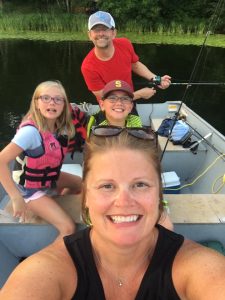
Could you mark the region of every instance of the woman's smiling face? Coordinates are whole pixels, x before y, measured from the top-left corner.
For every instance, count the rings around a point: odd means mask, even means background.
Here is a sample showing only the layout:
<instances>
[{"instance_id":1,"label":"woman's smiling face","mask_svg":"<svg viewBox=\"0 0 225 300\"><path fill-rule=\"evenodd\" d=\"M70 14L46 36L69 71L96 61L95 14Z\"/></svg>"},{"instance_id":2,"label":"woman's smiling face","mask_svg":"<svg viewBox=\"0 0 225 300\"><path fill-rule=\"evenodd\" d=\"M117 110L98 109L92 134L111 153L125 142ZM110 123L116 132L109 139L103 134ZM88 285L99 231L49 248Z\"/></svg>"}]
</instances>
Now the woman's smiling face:
<instances>
[{"instance_id":1,"label":"woman's smiling face","mask_svg":"<svg viewBox=\"0 0 225 300\"><path fill-rule=\"evenodd\" d=\"M93 225L93 231L100 237L118 245L130 245L138 242L149 235L157 222L159 214L159 189L160 187L157 173L150 159L140 151L125 149L115 149L109 150L105 153L97 153L91 158L89 171L85 182L86 192L86 205L89 209L90 218Z\"/></svg>"}]
</instances>

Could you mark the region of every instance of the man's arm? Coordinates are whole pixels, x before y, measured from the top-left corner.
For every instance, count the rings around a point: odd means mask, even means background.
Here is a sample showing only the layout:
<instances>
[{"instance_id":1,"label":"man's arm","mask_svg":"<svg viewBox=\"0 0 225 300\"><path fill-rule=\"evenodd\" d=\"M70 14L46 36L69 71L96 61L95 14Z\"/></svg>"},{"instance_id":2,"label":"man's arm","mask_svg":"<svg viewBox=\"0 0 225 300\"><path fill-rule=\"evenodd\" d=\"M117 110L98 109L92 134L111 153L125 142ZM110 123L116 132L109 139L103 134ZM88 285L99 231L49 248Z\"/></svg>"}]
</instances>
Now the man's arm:
<instances>
[{"instance_id":1,"label":"man's arm","mask_svg":"<svg viewBox=\"0 0 225 300\"><path fill-rule=\"evenodd\" d=\"M94 91L91 92L95 95L95 96L98 102L99 104L99 102L102 98L102 96L103 88L102 90Z\"/></svg>"},{"instance_id":2,"label":"man's arm","mask_svg":"<svg viewBox=\"0 0 225 300\"><path fill-rule=\"evenodd\" d=\"M132 64L132 71L136 74L150 81L155 78L156 74L155 74L148 69L144 64L139 61L136 61L138 62Z\"/></svg>"},{"instance_id":3,"label":"man's arm","mask_svg":"<svg viewBox=\"0 0 225 300\"><path fill-rule=\"evenodd\" d=\"M139 61L136 61L138 62L132 64L132 71L136 74L148 80L148 81L152 81L156 76L156 74L155 74L148 69L144 64ZM165 75L161 77L161 84L157 86L160 87L158 88L164 89L168 88L171 82L171 78L169 75ZM146 90L141 92L146 96L147 92L150 94L150 97L141 97L147 99L154 95L152 94L151 94L149 90ZM137 99L139 98L134 97Z\"/></svg>"}]
</instances>

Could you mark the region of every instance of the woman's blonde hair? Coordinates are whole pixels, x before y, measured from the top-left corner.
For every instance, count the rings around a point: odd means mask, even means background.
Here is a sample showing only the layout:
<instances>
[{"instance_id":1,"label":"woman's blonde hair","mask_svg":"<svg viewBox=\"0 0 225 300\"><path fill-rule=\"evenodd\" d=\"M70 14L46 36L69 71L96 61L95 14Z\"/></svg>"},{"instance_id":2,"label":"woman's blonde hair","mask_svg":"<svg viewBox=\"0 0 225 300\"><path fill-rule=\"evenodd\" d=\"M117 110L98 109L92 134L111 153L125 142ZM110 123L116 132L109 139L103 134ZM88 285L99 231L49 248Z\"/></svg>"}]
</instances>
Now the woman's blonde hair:
<instances>
[{"instance_id":1,"label":"woman's blonde hair","mask_svg":"<svg viewBox=\"0 0 225 300\"><path fill-rule=\"evenodd\" d=\"M90 225L90 220L88 208L86 206L86 179L91 167L90 163L92 158L97 154L102 153L107 154L107 151L115 150L120 149L128 149L142 152L143 154L149 161L153 166L158 176L159 184L159 217L157 221L158 222L162 214L163 210L163 195L162 190L161 171L161 167L158 148L157 147L155 141L151 141L138 138L134 137L129 134L124 130L119 135L110 137L97 137L92 134L86 141L84 152L83 175L83 188L82 211L82 216L83 220L86 224Z\"/></svg>"},{"instance_id":2,"label":"woman's blonde hair","mask_svg":"<svg viewBox=\"0 0 225 300\"><path fill-rule=\"evenodd\" d=\"M72 121L70 105L69 101L64 88L60 82L61 81L46 81L41 83L36 87L36 88L33 94L29 109L25 116L24 115L23 121L30 119L34 122L40 131L45 131L47 130L45 117L41 114L39 109L37 107L36 102L39 97L44 93L46 89L54 87L56 87L60 90L61 94L65 101L64 107L62 112L60 116L57 118L56 123L56 131L59 135L62 134L67 134L69 139L73 137L75 133L74 125L73 125Z\"/></svg>"}]
</instances>

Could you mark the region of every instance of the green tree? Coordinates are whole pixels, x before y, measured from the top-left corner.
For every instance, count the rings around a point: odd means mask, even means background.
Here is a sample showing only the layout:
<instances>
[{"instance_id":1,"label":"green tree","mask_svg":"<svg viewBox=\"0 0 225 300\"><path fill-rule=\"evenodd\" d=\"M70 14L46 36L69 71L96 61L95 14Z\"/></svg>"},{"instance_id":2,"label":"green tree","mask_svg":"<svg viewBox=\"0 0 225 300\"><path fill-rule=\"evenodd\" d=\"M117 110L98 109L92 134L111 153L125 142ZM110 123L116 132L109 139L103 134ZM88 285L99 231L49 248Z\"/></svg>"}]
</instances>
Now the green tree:
<instances>
[{"instance_id":1,"label":"green tree","mask_svg":"<svg viewBox=\"0 0 225 300\"><path fill-rule=\"evenodd\" d=\"M197 26L202 26L206 28L214 14L215 21L213 23L216 30L223 30L225 26L225 14L224 1L212 0L159 0L128 0L124 1L106 0L99 0L97 3L99 9L109 11L114 17L119 28L124 28L127 22L134 21L140 25L141 24L144 30L154 29L161 25L166 28L172 24L175 23L194 31Z\"/></svg>"},{"instance_id":2,"label":"green tree","mask_svg":"<svg viewBox=\"0 0 225 300\"><path fill-rule=\"evenodd\" d=\"M160 15L160 7L158 4L159 0L129 0L122 2L125 4L121 5L121 1L110 0L106 1L102 0L99 0L97 3L99 9L103 10L108 11L114 16L117 23L120 28L123 28L124 24L130 20L134 21L141 23L144 29L148 29L152 27L157 20Z\"/></svg>"}]
</instances>

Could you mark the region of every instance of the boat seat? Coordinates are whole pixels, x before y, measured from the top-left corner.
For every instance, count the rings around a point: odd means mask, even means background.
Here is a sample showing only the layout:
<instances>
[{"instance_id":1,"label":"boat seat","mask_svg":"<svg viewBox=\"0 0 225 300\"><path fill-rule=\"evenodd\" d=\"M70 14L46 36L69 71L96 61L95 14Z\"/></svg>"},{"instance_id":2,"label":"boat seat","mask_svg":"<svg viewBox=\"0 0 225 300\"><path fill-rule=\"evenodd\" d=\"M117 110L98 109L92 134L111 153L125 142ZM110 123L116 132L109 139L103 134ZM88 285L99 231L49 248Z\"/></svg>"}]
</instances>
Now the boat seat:
<instances>
[{"instance_id":1,"label":"boat seat","mask_svg":"<svg viewBox=\"0 0 225 300\"><path fill-rule=\"evenodd\" d=\"M168 201L169 208L171 221L175 224L178 223L196 223L194 224L212 223L217 224L221 223L225 223L225 206L224 195L220 194L164 194L164 200Z\"/></svg>"},{"instance_id":2,"label":"boat seat","mask_svg":"<svg viewBox=\"0 0 225 300\"><path fill-rule=\"evenodd\" d=\"M79 195L68 195L64 196L56 196L54 197L56 201L72 218L76 223L82 223L81 218L81 196ZM6 204L4 208L5 209L0 209L0 223L19 223L19 219L12 216L13 211L11 202L8 197L7 195ZM63 164L61 170L61 171L65 172L82 177L82 167L80 164L76 164L72 163L74 164ZM39 224L46 224L46 221L35 215L30 211L27 211L27 217L24 223Z\"/></svg>"},{"instance_id":3,"label":"boat seat","mask_svg":"<svg viewBox=\"0 0 225 300\"><path fill-rule=\"evenodd\" d=\"M202 245L215 250L217 251L225 256L225 249L223 245L218 241L200 241L202 242L198 242Z\"/></svg>"},{"instance_id":4,"label":"boat seat","mask_svg":"<svg viewBox=\"0 0 225 300\"><path fill-rule=\"evenodd\" d=\"M166 151L188 151L190 150L179 145L173 145L173 144L170 140L167 145ZM151 126L153 130L157 131L161 124L163 120L163 119L159 118L161 119L152 119L151 122ZM158 137L158 143L161 150L162 151L163 151L165 146L167 142L167 137L159 136Z\"/></svg>"},{"instance_id":5,"label":"boat seat","mask_svg":"<svg viewBox=\"0 0 225 300\"><path fill-rule=\"evenodd\" d=\"M17 219L15 218L8 212L6 210L0 209L0 222L1 224L6 223L18 223Z\"/></svg>"},{"instance_id":6,"label":"boat seat","mask_svg":"<svg viewBox=\"0 0 225 300\"><path fill-rule=\"evenodd\" d=\"M61 170L61 171L75 175L82 177L82 166L79 164L68 164L66 163L62 165Z\"/></svg>"},{"instance_id":7,"label":"boat seat","mask_svg":"<svg viewBox=\"0 0 225 300\"><path fill-rule=\"evenodd\" d=\"M75 223L83 223L81 217L81 196L80 194L78 195L73 195L55 196L54 198L57 203L71 216ZM35 215L30 211L27 211L27 217L25 221L26 222L20 223L18 219L12 217L12 204L10 200L4 209L5 210L0 210L0 222L3 223L14 223L22 224L26 223L33 224L46 224L47 222L41 218Z\"/></svg>"}]
</instances>

